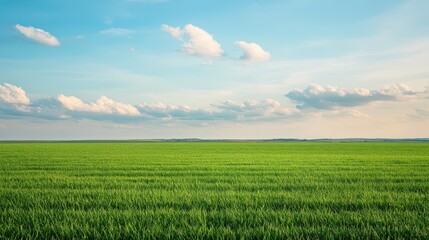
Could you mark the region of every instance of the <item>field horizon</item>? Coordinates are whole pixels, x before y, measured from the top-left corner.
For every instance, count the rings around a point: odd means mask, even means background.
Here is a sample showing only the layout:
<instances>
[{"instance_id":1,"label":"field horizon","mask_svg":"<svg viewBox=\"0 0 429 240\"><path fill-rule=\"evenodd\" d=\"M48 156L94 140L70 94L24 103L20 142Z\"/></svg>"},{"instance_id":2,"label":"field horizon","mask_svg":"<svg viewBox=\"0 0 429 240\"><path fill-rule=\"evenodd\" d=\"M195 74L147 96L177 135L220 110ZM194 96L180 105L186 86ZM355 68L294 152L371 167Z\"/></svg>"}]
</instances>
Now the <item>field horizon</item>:
<instances>
[{"instance_id":1,"label":"field horizon","mask_svg":"<svg viewBox=\"0 0 429 240\"><path fill-rule=\"evenodd\" d=\"M46 139L48 140L40 139L33 139L29 140L25 139L19 140L10 140L6 139L0 140L0 143L43 143L52 143L59 142L57 143L65 142L75 143L83 142L81 143L90 142L98 143L109 142L152 142L352 142L357 142L355 143L364 142L429 142L429 137L409 138L385 138L379 137L381 138L161 138L157 139L145 138L121 139Z\"/></svg>"}]
</instances>

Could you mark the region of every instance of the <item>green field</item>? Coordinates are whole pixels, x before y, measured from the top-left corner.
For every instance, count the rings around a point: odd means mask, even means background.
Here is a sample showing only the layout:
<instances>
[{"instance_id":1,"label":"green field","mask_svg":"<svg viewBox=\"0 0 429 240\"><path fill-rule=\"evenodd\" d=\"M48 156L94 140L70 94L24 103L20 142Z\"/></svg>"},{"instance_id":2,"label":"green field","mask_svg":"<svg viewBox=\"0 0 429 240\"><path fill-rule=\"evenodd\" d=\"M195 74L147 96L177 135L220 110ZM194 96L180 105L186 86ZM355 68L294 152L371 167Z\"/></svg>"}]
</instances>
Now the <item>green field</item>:
<instances>
[{"instance_id":1,"label":"green field","mask_svg":"<svg viewBox=\"0 0 429 240\"><path fill-rule=\"evenodd\" d=\"M0 239L38 238L43 239L128 239L133 238L166 239L232 239L288 238L293 239L429 239L429 143L307 143L303 142L287 143L210 143L0 143Z\"/></svg>"}]
</instances>

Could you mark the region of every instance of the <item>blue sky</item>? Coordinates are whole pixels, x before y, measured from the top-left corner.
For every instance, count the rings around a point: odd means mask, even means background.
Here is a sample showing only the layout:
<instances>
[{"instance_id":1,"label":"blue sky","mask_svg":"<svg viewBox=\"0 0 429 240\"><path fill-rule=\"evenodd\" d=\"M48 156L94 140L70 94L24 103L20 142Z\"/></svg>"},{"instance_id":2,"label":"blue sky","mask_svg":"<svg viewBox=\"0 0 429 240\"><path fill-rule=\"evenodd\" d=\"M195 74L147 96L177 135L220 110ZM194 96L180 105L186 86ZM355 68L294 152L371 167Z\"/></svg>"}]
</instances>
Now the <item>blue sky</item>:
<instances>
[{"instance_id":1,"label":"blue sky","mask_svg":"<svg viewBox=\"0 0 429 240\"><path fill-rule=\"evenodd\" d=\"M0 6L0 139L119 139L142 138L250 138L393 137L429 137L429 71L426 66L429 61L429 2L421 0L339 1L298 0L294 1L218 1L122 0L93 1L24 0L20 1L1 1Z\"/></svg>"}]
</instances>

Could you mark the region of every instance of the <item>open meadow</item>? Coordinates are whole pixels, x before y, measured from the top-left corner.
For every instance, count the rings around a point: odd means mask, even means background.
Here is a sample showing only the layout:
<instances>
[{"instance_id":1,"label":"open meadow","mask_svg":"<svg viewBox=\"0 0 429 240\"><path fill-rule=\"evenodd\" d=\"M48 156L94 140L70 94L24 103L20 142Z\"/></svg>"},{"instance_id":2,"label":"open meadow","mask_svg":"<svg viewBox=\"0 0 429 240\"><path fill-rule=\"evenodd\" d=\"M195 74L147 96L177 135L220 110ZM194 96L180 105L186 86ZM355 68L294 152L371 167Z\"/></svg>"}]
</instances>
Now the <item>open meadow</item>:
<instances>
[{"instance_id":1,"label":"open meadow","mask_svg":"<svg viewBox=\"0 0 429 240\"><path fill-rule=\"evenodd\" d=\"M242 142L212 142L182 143L151 142L145 143L117 142L110 143L0 143L0 239L38 238L43 239L128 239L133 238L160 239L218 239L222 238L235 239L289 238L298 239L429 239L429 143L325 143L306 142L270 143Z\"/></svg>"}]
</instances>

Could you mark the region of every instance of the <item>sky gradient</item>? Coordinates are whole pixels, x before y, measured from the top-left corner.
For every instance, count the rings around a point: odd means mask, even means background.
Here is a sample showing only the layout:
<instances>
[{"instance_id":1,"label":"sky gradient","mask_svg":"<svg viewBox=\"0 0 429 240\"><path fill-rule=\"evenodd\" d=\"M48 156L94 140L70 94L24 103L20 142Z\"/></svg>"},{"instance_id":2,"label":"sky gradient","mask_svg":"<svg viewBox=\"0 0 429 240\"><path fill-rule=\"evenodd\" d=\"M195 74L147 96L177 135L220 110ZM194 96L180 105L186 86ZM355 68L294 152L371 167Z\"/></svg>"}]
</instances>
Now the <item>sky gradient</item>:
<instances>
[{"instance_id":1,"label":"sky gradient","mask_svg":"<svg viewBox=\"0 0 429 240\"><path fill-rule=\"evenodd\" d=\"M1 1L0 6L0 140L71 139L233 138L238 139L280 138L346 138L357 137L404 138L429 137L429 26L429 1L419 0L342 1L338 0L230 1L118 0L90 1L23 0L19 1Z\"/></svg>"}]
</instances>

